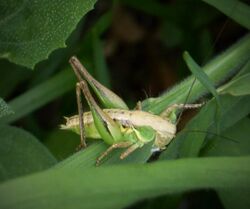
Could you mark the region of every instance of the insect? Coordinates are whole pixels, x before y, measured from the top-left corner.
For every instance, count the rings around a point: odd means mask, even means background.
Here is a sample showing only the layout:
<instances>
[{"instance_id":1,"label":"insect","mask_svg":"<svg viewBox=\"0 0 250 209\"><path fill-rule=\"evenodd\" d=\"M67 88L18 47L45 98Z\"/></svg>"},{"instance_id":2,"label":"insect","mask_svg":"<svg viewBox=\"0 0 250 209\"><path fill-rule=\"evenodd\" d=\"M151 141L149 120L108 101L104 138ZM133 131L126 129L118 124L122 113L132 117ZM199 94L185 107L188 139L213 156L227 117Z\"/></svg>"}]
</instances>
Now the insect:
<instances>
[{"instance_id":1,"label":"insect","mask_svg":"<svg viewBox=\"0 0 250 209\"><path fill-rule=\"evenodd\" d=\"M142 147L149 142L153 142L152 151L163 151L175 136L176 132L176 124L177 120L176 111L180 109L198 108L202 106L202 104L174 104L168 107L159 115L155 115L151 113L143 111L141 108L141 104L139 101L133 110L129 110L126 104L120 97L93 78L84 67L77 58L73 56L69 61L78 79L76 86L76 91L78 110L78 115L66 118L66 124L60 126L61 128L71 130L79 134L81 140L79 148L83 148L86 147L86 138L101 139L110 146L107 150L98 157L96 161L96 165L100 164L104 157L111 153L113 149L122 148L125 150L120 154L120 159L124 159L137 149ZM90 108L89 112L83 112L81 97L81 93L85 98ZM103 110L96 102L89 89L89 85L92 88L99 101L104 106Z\"/></svg>"}]
</instances>

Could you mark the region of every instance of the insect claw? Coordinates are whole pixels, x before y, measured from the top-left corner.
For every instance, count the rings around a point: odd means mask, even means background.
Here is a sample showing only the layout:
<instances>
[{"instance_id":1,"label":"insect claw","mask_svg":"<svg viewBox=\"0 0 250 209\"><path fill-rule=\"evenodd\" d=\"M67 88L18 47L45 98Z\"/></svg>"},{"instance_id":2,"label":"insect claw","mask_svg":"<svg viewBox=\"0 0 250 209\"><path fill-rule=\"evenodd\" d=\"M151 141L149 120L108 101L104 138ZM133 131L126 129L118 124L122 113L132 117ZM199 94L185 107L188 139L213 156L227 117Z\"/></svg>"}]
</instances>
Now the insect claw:
<instances>
[{"instance_id":1,"label":"insect claw","mask_svg":"<svg viewBox=\"0 0 250 209\"><path fill-rule=\"evenodd\" d=\"M96 160L95 166L99 166L100 165L100 161L98 160Z\"/></svg>"},{"instance_id":2,"label":"insect claw","mask_svg":"<svg viewBox=\"0 0 250 209\"><path fill-rule=\"evenodd\" d=\"M80 151L80 150L85 148L86 147L88 146L85 144L80 143L77 147L76 150L76 151Z\"/></svg>"}]
</instances>

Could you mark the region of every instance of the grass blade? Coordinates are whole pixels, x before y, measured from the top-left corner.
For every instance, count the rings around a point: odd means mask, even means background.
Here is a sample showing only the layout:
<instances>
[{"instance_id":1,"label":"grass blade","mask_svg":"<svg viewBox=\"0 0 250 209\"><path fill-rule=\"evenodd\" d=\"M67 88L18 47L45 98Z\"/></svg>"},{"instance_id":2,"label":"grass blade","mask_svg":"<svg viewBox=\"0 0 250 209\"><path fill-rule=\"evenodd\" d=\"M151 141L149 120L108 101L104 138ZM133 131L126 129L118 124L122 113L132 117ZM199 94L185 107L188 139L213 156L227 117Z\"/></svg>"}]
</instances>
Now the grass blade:
<instances>
[{"instance_id":1,"label":"grass blade","mask_svg":"<svg viewBox=\"0 0 250 209\"><path fill-rule=\"evenodd\" d=\"M195 76L201 83L202 85L206 87L208 91L212 93L215 98L216 98L218 105L220 104L219 97L214 86L214 85L207 75L203 72L201 67L197 64L189 54L188 52L184 52L183 56L186 63L188 67Z\"/></svg>"},{"instance_id":2,"label":"grass blade","mask_svg":"<svg viewBox=\"0 0 250 209\"><path fill-rule=\"evenodd\" d=\"M173 161L165 161L144 165L103 166L99 168L85 169L84 166L73 169L51 169L47 171L24 177L11 181L3 183L0 187L0 208L30 209L56 208L97 208L121 208L141 199L166 194L171 194L196 189L207 188L226 189L231 190L243 188L249 189L250 185L249 174L250 176L250 157L221 157L217 158L209 157L211 158L191 159L185 159Z\"/></svg>"},{"instance_id":3,"label":"grass blade","mask_svg":"<svg viewBox=\"0 0 250 209\"><path fill-rule=\"evenodd\" d=\"M1 122L8 123L14 122L15 121L28 114L58 97L67 92L75 87L75 77L71 70L67 69L59 73L50 79L49 79L35 87L9 102L9 106L12 108L15 113L16 114L10 115L12 116L2 118Z\"/></svg>"},{"instance_id":4,"label":"grass blade","mask_svg":"<svg viewBox=\"0 0 250 209\"><path fill-rule=\"evenodd\" d=\"M248 115L250 111L250 96L235 97L228 95L222 95L221 98L221 102L223 107L220 116L219 120L215 121L213 116L216 109L216 103L214 99L209 101L206 105L186 126L176 137L171 143L168 147L166 151L161 154L160 159L172 159L180 157L193 157L198 156L206 141L205 142L206 137L210 135L207 131L214 133L215 126L216 122L220 124L221 131L222 131L232 126L237 122ZM224 141L225 139L218 137L217 141ZM210 138L209 142L214 140Z\"/></svg>"},{"instance_id":5,"label":"grass blade","mask_svg":"<svg viewBox=\"0 0 250 209\"><path fill-rule=\"evenodd\" d=\"M243 65L250 59L250 35L247 35L237 43L205 65L202 69L216 85L217 85L226 78L231 75ZM142 106L144 110L152 112L156 114L160 114L166 107L172 104L176 104L185 102L187 93L194 78L194 76L191 76L185 80L177 86L164 93L159 97L155 98L150 98L143 101ZM196 100L202 95L207 92L205 87L198 82L197 81L193 87L192 86L192 91L188 101L186 102L191 103Z\"/></svg>"}]
</instances>

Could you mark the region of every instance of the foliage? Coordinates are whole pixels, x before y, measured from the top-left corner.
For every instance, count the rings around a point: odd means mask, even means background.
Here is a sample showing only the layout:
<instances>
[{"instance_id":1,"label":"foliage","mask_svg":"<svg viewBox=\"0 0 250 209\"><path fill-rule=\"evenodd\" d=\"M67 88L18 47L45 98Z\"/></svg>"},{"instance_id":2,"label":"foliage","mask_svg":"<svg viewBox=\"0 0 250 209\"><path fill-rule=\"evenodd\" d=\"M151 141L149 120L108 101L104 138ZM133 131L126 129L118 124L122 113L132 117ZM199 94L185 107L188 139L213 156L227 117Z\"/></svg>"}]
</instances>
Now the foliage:
<instances>
[{"instance_id":1,"label":"foliage","mask_svg":"<svg viewBox=\"0 0 250 209\"><path fill-rule=\"evenodd\" d=\"M205 27L222 17L221 11L242 26L236 26L244 31L243 27L249 29L249 6L245 3L234 0L226 1L203 0L204 2L193 0L188 3L177 1L173 4L150 0L144 1L120 0L108 5L100 1L89 15L83 16L94 7L95 0L82 1L78 0L70 1L21 1L13 0L0 2L0 57L5 59L0 60L0 143L0 208L122 208L142 201L139 206L143 208L154 208L160 205L164 208L177 208L192 191L207 189L215 191L221 202L214 203L227 209L242 208L249 208L250 182L250 148L248 139L250 122L248 116L250 112L249 78L250 68L250 34L246 35L228 47L224 47L222 52L207 62L211 49L211 33ZM120 78L113 76L119 74L125 84L119 89L127 89L128 84L121 68L129 66L126 62L119 63L119 56L111 55L116 50L120 52L124 49L122 44L118 48L119 42L128 42L129 47L135 43L138 49L143 39L150 43L150 36L142 38L143 30L130 24L119 26L129 31L117 38L114 34L118 33L121 28L108 38L118 14L123 14L123 7L128 8L138 16L144 16L143 23L148 23L148 19L161 23L157 38L166 51L188 50L191 55L184 53L184 59L188 67L193 74L158 97L150 97L142 101L143 110L158 114L170 104L200 101L206 99L206 104L195 114L178 134L165 151L156 156L152 156L150 143L122 161L117 157L121 151L117 151L99 167L95 168L95 160L108 146L101 141L91 142L85 150L75 153L74 149L79 141L79 136L58 130L58 124L62 123L62 116L76 113L75 94L74 88L76 80L67 63L68 58L75 54L83 61L86 67L95 78L110 88ZM126 101L130 104L135 103L135 98L125 94ZM128 75L131 80L138 78L136 69ZM149 59L153 64L153 68L157 68L158 62L154 62L154 53ZM178 65L181 73L187 74L183 63ZM204 208L208 208L215 198L206 200ZM116 61L120 64L120 69L110 70L111 66L116 66ZM135 58L140 63L148 63L147 59ZM145 84L148 79L139 72L140 77ZM134 51L130 51L126 55L130 60ZM220 12L205 4L205 2L217 8ZM130 22L131 16L125 16L126 21ZM193 10L193 15L183 12ZM104 40L109 43L109 47L105 47ZM201 36L196 35L198 31L202 31ZM205 190L205 197L210 196ZM177 56L178 63L182 58ZM193 203L188 201L190 208Z\"/></svg>"},{"instance_id":2,"label":"foliage","mask_svg":"<svg viewBox=\"0 0 250 209\"><path fill-rule=\"evenodd\" d=\"M2 30L0 35L1 43L0 53L2 57L8 58L11 61L29 67L34 67L35 64L40 61L47 58L50 52L56 48L65 47L65 41L83 15L93 8L95 1L93 0L82 1L78 0L65 2L60 0L48 1L28 1L25 0L21 1L2 1L0 9L1 17L1 27L5 30Z\"/></svg>"}]
</instances>

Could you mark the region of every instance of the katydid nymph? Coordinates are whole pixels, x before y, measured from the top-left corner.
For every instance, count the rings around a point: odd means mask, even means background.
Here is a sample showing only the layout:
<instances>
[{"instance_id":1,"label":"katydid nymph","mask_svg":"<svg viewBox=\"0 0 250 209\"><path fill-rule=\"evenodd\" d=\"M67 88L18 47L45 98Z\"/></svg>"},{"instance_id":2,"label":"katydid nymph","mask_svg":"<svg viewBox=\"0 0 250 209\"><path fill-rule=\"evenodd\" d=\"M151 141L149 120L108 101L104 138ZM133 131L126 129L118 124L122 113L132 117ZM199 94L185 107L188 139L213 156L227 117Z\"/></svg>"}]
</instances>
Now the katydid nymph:
<instances>
[{"instance_id":1,"label":"katydid nymph","mask_svg":"<svg viewBox=\"0 0 250 209\"><path fill-rule=\"evenodd\" d=\"M160 151L165 149L167 146L175 136L176 132L176 123L177 119L176 112L179 109L198 108L202 106L202 104L175 104L168 107L159 115L155 115L151 113L142 110L139 101L134 110L129 110L126 104L120 97L93 78L84 67L77 58L73 56L69 61L77 77L78 81L76 85L76 91L78 110L79 114L71 117L66 117L66 124L61 126L62 129L68 129L80 134L80 139L81 139L79 148L83 148L86 147L86 138L101 139L110 146L105 152L100 154L96 161L96 165L99 165L103 158L109 154L112 150L123 147L124 151L120 156L120 160L125 158L137 149L142 147L146 144L153 141L152 150ZM89 112L83 112L81 97L81 94L83 94L90 108ZM90 86L102 105L105 106L103 110L94 99L90 91L88 86Z\"/></svg>"}]
</instances>

